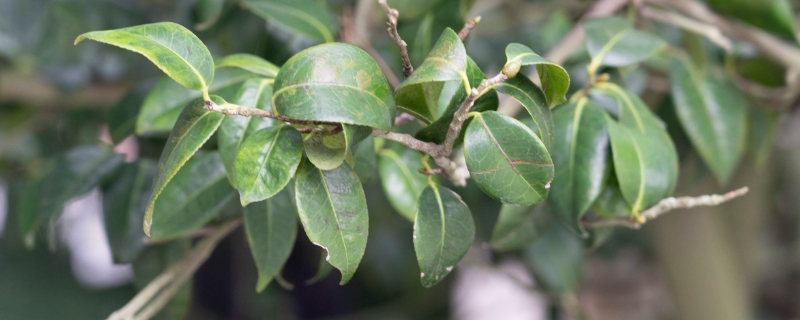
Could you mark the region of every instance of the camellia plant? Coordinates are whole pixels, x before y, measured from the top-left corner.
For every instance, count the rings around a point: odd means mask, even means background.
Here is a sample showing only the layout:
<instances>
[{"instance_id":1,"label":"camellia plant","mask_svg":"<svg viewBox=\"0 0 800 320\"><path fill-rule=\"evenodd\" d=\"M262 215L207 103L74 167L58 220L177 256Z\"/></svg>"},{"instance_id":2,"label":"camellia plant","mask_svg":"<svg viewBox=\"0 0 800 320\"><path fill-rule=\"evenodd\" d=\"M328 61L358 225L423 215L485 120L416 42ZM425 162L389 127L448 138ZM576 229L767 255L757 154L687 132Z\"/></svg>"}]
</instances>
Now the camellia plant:
<instances>
[{"instance_id":1,"label":"camellia plant","mask_svg":"<svg viewBox=\"0 0 800 320\"><path fill-rule=\"evenodd\" d=\"M147 245L207 233L185 256L155 278L116 316L146 318L158 312L184 285L219 241L243 223L259 275L258 292L277 279L295 244L298 219L309 240L326 251L320 273L330 265L341 272L341 285L354 276L367 246L369 213L362 183L377 171L390 204L413 225L413 242L423 287L435 286L455 268L473 244L477 227L469 207L451 187L471 184L503 204L488 245L497 251L520 250L535 242L558 219L579 234L588 235L594 227L623 226L636 228L671 209L723 203L747 192L747 188L695 198L672 198L679 174L679 156L668 127L636 93L618 79L621 72L633 72L644 63L667 71L675 115L697 153L721 186L729 181L744 151L748 121L746 101L729 80L714 71L697 67L691 53L619 17L605 16L582 22L589 61L581 75L584 85L567 98L571 79L565 68L541 56L524 44L508 43L501 72L490 77L469 56L463 42L481 18L470 19L459 33L446 27L415 68L397 27L399 12L381 1L388 19L388 34L399 50L405 79L394 87L384 61L354 44L333 42L333 19L317 1L298 1L308 10L302 19L284 13L298 5L289 1L243 1L243 6L265 18L323 44L300 51L279 67L256 55L239 53L215 59L197 36L179 24L164 22L81 34L74 44L90 39L142 54L166 74L144 97L136 91L119 103L110 116L110 136L115 143L134 133L141 136L169 135L157 164L146 159L123 164L122 156L107 148L80 147L66 154L59 175L79 178L41 180L27 188L30 195L49 195L29 205L19 224L29 246L34 244L38 228L55 220L66 202L103 182L104 209L117 215L106 217L106 228L116 261L135 262ZM671 11L648 7L642 13L692 31L694 25ZM503 95L526 110L521 117L499 107ZM716 34L701 34L729 50L728 40ZM241 210L231 213L226 204L237 197ZM414 133L402 128L413 121L422 126Z\"/></svg>"}]
</instances>

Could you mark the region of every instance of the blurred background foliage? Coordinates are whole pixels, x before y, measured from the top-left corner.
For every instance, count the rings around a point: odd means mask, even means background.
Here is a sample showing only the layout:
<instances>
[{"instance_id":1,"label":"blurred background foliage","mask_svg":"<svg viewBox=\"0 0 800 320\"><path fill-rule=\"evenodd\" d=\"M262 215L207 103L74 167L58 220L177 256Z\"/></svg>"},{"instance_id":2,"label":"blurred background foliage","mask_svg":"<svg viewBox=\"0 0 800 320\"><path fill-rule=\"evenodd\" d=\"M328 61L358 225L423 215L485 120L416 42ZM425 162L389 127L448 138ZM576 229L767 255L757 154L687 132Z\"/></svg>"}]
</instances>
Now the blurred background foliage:
<instances>
[{"instance_id":1,"label":"blurred background foliage","mask_svg":"<svg viewBox=\"0 0 800 320\"><path fill-rule=\"evenodd\" d=\"M786 69L746 43L736 43L730 55L701 38L664 24L638 19L633 8L621 13L677 46L683 46L699 68L727 69L745 88L749 116L747 153L728 186L750 186L750 195L723 206L674 212L640 229L596 229L585 239L558 223L537 235L539 239L522 252L492 253L486 246L501 207L473 185L456 189L468 203L476 220L476 245L452 276L430 289L422 289L410 236L412 225L390 207L378 178L364 183L371 215L369 243L355 279L341 288L334 274L308 286L303 282L315 276L322 252L301 233L282 276L295 287L288 291L275 283L259 294L255 294L256 272L242 229L224 241L161 317L199 319L320 319L442 319L513 319L584 318L593 319L794 319L800 316L800 129L796 99L784 100L776 93L797 89ZM32 250L26 249L16 216L36 194L25 192L75 147L109 145L109 111L129 92L146 93L162 75L156 67L136 54L91 42L74 48L73 40L80 33L164 21L178 22L195 32L217 57L239 52L256 54L280 66L293 54L318 42L315 36L286 27L284 20L245 9L241 0L0 0L0 191L0 319L101 319L126 303L145 282L188 249L188 240L148 246L137 265L113 266L104 235L99 192L77 194L67 200L67 211ZM400 33L408 43L413 64L418 66L443 28L461 29L466 17L482 16L482 21L466 41L467 52L487 74L494 74L506 63L503 50L508 42L519 42L545 54L566 35L594 1L570 0L393 0L388 3L400 11ZM692 195L723 192L691 147L671 107L666 60L653 59L639 68L608 69L612 80L637 93L665 121L681 157L681 174L677 195ZM400 76L399 54L385 31L385 17L375 0L306 0L330 10L333 36L341 37L343 25L357 29ZM706 3L729 18L739 18L796 46L794 10L788 1L711 0ZM165 136L138 137L120 145L142 158L158 159ZM582 45L563 65L571 75L573 91L584 86L589 56Z\"/></svg>"}]
</instances>

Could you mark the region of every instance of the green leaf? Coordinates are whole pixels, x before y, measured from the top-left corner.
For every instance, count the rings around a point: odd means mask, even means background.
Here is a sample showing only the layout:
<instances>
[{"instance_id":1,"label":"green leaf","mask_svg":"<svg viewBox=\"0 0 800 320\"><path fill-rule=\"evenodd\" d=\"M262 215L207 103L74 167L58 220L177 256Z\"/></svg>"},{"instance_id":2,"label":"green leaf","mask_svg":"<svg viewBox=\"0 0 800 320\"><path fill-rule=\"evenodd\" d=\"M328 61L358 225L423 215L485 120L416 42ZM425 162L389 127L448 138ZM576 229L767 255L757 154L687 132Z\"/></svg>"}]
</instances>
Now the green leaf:
<instances>
[{"instance_id":1,"label":"green leaf","mask_svg":"<svg viewBox=\"0 0 800 320\"><path fill-rule=\"evenodd\" d=\"M351 279L362 258L366 246L368 231L368 216L364 191L356 174L345 164L333 170L325 171L316 168L308 161L303 161L297 171L295 186L295 195L299 216L307 235L312 242L326 250L328 254L326 260L333 266L342 272L342 279L340 284L345 284Z\"/></svg>"},{"instance_id":2,"label":"green leaf","mask_svg":"<svg viewBox=\"0 0 800 320\"><path fill-rule=\"evenodd\" d=\"M150 161L143 160L138 162L124 164L112 183L104 189L103 198L103 207L105 230L115 263L132 263L145 245L143 240L145 235L141 227L141 222L143 218L151 192L156 169L156 164Z\"/></svg>"},{"instance_id":3,"label":"green leaf","mask_svg":"<svg viewBox=\"0 0 800 320\"><path fill-rule=\"evenodd\" d=\"M374 136L369 136L354 147L355 166L353 168L362 183L370 181L377 167L377 162L375 150Z\"/></svg>"},{"instance_id":4,"label":"green leaf","mask_svg":"<svg viewBox=\"0 0 800 320\"><path fill-rule=\"evenodd\" d=\"M553 150L553 142L554 126L550 109L549 109L545 95L528 77L515 77L499 83L493 86L494 89L519 101L533 119L534 124L531 128L545 145L548 150Z\"/></svg>"},{"instance_id":5,"label":"green leaf","mask_svg":"<svg viewBox=\"0 0 800 320\"><path fill-rule=\"evenodd\" d=\"M474 223L469 209L457 194L451 190L436 184L431 181L420 196L414 226L413 242L421 272L421 284L427 288L432 287L450 273L455 265L466 255L474 239L475 231Z\"/></svg>"},{"instance_id":6,"label":"green leaf","mask_svg":"<svg viewBox=\"0 0 800 320\"><path fill-rule=\"evenodd\" d=\"M596 200L592 205L592 209L600 218L608 218L629 217L633 211L631 206L626 202L617 182L614 180L609 182L609 184L604 187L602 193L598 196Z\"/></svg>"},{"instance_id":7,"label":"green leaf","mask_svg":"<svg viewBox=\"0 0 800 320\"><path fill-rule=\"evenodd\" d=\"M334 43L315 46L300 52L288 60L281 69L274 83L273 107L280 114L294 119L344 123L371 127L388 130L392 127L396 109L389 84L376 62L368 53L352 45L340 43Z\"/></svg>"},{"instance_id":8,"label":"green leaf","mask_svg":"<svg viewBox=\"0 0 800 320\"><path fill-rule=\"evenodd\" d=\"M524 260L534 274L538 284L550 292L561 293L572 291L578 287L583 274L583 268L586 257L581 239L567 228L557 224L545 234L526 248L523 252Z\"/></svg>"},{"instance_id":9,"label":"green leaf","mask_svg":"<svg viewBox=\"0 0 800 320\"><path fill-rule=\"evenodd\" d=\"M517 250L525 247L540 237L545 233L550 230L554 222L550 213L550 209L545 202L534 206L516 206L503 204L498 219L491 236L489 244L493 249L502 251Z\"/></svg>"},{"instance_id":10,"label":"green leaf","mask_svg":"<svg viewBox=\"0 0 800 320\"><path fill-rule=\"evenodd\" d=\"M399 148L384 149L379 152L379 161L378 165L381 182L385 193L392 207L404 217L411 221L414 221L419 197L426 186L426 177L417 170L422 167L422 157L420 153L414 150L406 148L398 147Z\"/></svg>"},{"instance_id":11,"label":"green leaf","mask_svg":"<svg viewBox=\"0 0 800 320\"><path fill-rule=\"evenodd\" d=\"M222 120L217 138L219 151L232 185L236 186L236 177L234 167L239 150L242 144L249 135L256 131L273 125L275 121L268 118L264 118L237 116L227 116ZM233 104L254 108L271 111L272 84L270 80L264 79L250 79L245 81L232 101Z\"/></svg>"},{"instance_id":12,"label":"green leaf","mask_svg":"<svg viewBox=\"0 0 800 320\"><path fill-rule=\"evenodd\" d=\"M266 200L250 204L244 208L244 224L251 252L257 266L259 276L256 288L257 292L262 292L275 276L281 271L293 248L297 232L297 212L289 189L287 188Z\"/></svg>"},{"instance_id":13,"label":"green leaf","mask_svg":"<svg viewBox=\"0 0 800 320\"><path fill-rule=\"evenodd\" d=\"M749 113L750 124L748 132L749 136L749 152L752 154L756 168L763 170L769 162L768 161L774 147L778 126L779 114L762 110L751 109Z\"/></svg>"},{"instance_id":14,"label":"green leaf","mask_svg":"<svg viewBox=\"0 0 800 320\"><path fill-rule=\"evenodd\" d=\"M552 108L566 101L565 95L570 86L570 79L568 74L564 68L536 54L529 48L523 45L516 43L511 43L506 47L505 51L507 59L506 66L513 64L518 63L522 66L535 65L541 82L542 89L545 93L549 107Z\"/></svg>"},{"instance_id":15,"label":"green leaf","mask_svg":"<svg viewBox=\"0 0 800 320\"><path fill-rule=\"evenodd\" d=\"M109 132L113 143L118 144L131 135L135 133L136 120L139 113L146 94L143 86L138 86L128 93L109 110L109 116L108 120Z\"/></svg>"},{"instance_id":16,"label":"green leaf","mask_svg":"<svg viewBox=\"0 0 800 320\"><path fill-rule=\"evenodd\" d=\"M214 25L219 19L222 13L225 4L225 0L198 0L195 5L195 10L197 14L199 22L195 26L196 30L202 31L207 29Z\"/></svg>"},{"instance_id":17,"label":"green leaf","mask_svg":"<svg viewBox=\"0 0 800 320\"><path fill-rule=\"evenodd\" d=\"M240 53L229 55L219 60L215 61L216 68L226 68L230 67L243 69L253 73L261 75L270 78L275 78L280 70L277 66L258 56L250 54Z\"/></svg>"},{"instance_id":18,"label":"green leaf","mask_svg":"<svg viewBox=\"0 0 800 320\"><path fill-rule=\"evenodd\" d=\"M586 35L586 46L592 57L590 68L592 72L602 65L616 67L637 64L665 48L666 44L663 40L649 33L636 30L624 19L617 17L603 17L587 20L582 24Z\"/></svg>"},{"instance_id":19,"label":"green leaf","mask_svg":"<svg viewBox=\"0 0 800 320\"><path fill-rule=\"evenodd\" d=\"M212 152L190 158L162 190L161 195L155 201L152 219L152 229L146 230L153 239L165 239L182 235L204 225L216 216L229 201L235 197L235 191L228 183L219 153Z\"/></svg>"},{"instance_id":20,"label":"green leaf","mask_svg":"<svg viewBox=\"0 0 800 320\"><path fill-rule=\"evenodd\" d=\"M418 131L415 135L416 138L421 140L440 144L444 142L446 135L455 113L459 108L468 95L465 87L458 86L449 103L446 109L440 117L426 127ZM493 90L487 92L478 99L475 102L470 111L480 112L492 110L497 110L499 102L497 93ZM481 81L487 78L477 65L471 58L467 57L467 62L466 73L471 87L475 87L479 86ZM460 139L457 139L454 146L460 145L463 141L464 130L462 130ZM469 126L470 118L464 123L463 127Z\"/></svg>"},{"instance_id":21,"label":"green leaf","mask_svg":"<svg viewBox=\"0 0 800 320\"><path fill-rule=\"evenodd\" d=\"M109 44L139 53L145 56L170 77L178 83L187 88L204 92L214 80L214 63L210 53L203 43L189 30L177 24L169 22L162 22L112 30L88 32L76 37L75 45L86 39L88 39Z\"/></svg>"},{"instance_id":22,"label":"green leaf","mask_svg":"<svg viewBox=\"0 0 800 320\"><path fill-rule=\"evenodd\" d=\"M265 200L276 194L286 186L294 175L302 157L303 143L300 133L290 125L283 125L278 127L270 127L259 130L251 134L243 143L236 157L235 171L236 175L236 186L239 191L242 206L246 206L250 203Z\"/></svg>"},{"instance_id":23,"label":"green leaf","mask_svg":"<svg viewBox=\"0 0 800 320\"><path fill-rule=\"evenodd\" d=\"M726 184L742 156L745 148L747 120L747 107L745 97L730 83L720 78L710 75L705 77L701 76L687 59L681 58L675 58L672 63L670 69L670 77L672 96L678 117L693 146L721 184Z\"/></svg>"},{"instance_id":24,"label":"green leaf","mask_svg":"<svg viewBox=\"0 0 800 320\"><path fill-rule=\"evenodd\" d=\"M243 5L257 15L265 19L269 22L288 32L305 37L318 43L333 42L335 33L338 29L335 18L328 9L324 2L309 0L245 0Z\"/></svg>"},{"instance_id":25,"label":"green leaf","mask_svg":"<svg viewBox=\"0 0 800 320\"><path fill-rule=\"evenodd\" d=\"M554 147L550 152L555 166L555 174L552 186L550 201L555 212L567 221L576 223L602 191L608 171L609 147L608 131L604 111L589 99L581 99L577 102L570 102L556 109L553 113L553 121L556 125Z\"/></svg>"},{"instance_id":26,"label":"green leaf","mask_svg":"<svg viewBox=\"0 0 800 320\"><path fill-rule=\"evenodd\" d=\"M546 198L554 174L552 161L544 145L532 130L517 120L493 111L474 115L474 121L468 126L464 146L465 159L472 178L478 187L488 195L505 203L521 205L529 205L539 203Z\"/></svg>"},{"instance_id":27,"label":"green leaf","mask_svg":"<svg viewBox=\"0 0 800 320\"><path fill-rule=\"evenodd\" d=\"M205 111L203 99L196 99L188 104L180 115L171 132L158 164L157 174L153 189L153 194L149 202L143 225L146 234L150 235L156 201L162 192L179 170L206 141L210 138L220 125L225 116L220 113ZM218 105L226 103L223 99L217 96L211 96L211 100ZM204 173L202 177L208 177Z\"/></svg>"},{"instance_id":28,"label":"green leaf","mask_svg":"<svg viewBox=\"0 0 800 320\"><path fill-rule=\"evenodd\" d=\"M175 124L184 106L193 100L203 97L200 92L188 90L165 76L156 84L146 97L136 120L136 134L146 136L163 134L169 132ZM243 70L233 69L222 69L217 72L214 83L209 88L211 94L218 95L225 99L234 98L234 94L237 93L242 82L255 76L254 74Z\"/></svg>"},{"instance_id":29,"label":"green leaf","mask_svg":"<svg viewBox=\"0 0 800 320\"><path fill-rule=\"evenodd\" d=\"M467 55L463 44L456 33L448 27L434 45L424 62L396 89L395 98L400 109L429 124L436 120L438 113L438 99L445 82L452 81L459 81L463 83L465 92L469 92L469 79L466 73L467 61Z\"/></svg>"},{"instance_id":30,"label":"green leaf","mask_svg":"<svg viewBox=\"0 0 800 320\"><path fill-rule=\"evenodd\" d=\"M764 30L789 40L796 41L796 32L792 5L790 1L786 0L709 0L708 3L711 8L723 14L731 16L739 19Z\"/></svg>"}]
</instances>

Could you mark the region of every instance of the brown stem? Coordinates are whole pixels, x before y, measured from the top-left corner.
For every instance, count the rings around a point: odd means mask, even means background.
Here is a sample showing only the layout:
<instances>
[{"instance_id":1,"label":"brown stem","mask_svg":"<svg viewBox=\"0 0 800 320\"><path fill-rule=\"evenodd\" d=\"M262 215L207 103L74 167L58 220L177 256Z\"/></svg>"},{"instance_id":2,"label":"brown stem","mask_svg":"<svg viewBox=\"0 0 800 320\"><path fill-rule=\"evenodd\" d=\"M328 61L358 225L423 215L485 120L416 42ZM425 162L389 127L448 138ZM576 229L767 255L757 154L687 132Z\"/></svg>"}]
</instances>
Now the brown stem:
<instances>
[{"instance_id":1,"label":"brown stem","mask_svg":"<svg viewBox=\"0 0 800 320\"><path fill-rule=\"evenodd\" d=\"M218 105L212 101L206 101L203 108L209 111L222 113L228 115L236 115L250 117L269 118L278 120L283 122L306 125L328 125L336 127L341 125L337 123L308 120L300 120L291 118L281 115L277 115L270 111L231 104Z\"/></svg>"},{"instance_id":2,"label":"brown stem","mask_svg":"<svg viewBox=\"0 0 800 320\"><path fill-rule=\"evenodd\" d=\"M414 69L411 63L408 52L406 42L402 40L397 30L397 20L399 16L399 11L388 6L386 0L380 0L379 2L386 13L388 20L388 31L391 38L392 38L399 49L403 65L403 74L406 78L410 76Z\"/></svg>"},{"instance_id":3,"label":"brown stem","mask_svg":"<svg viewBox=\"0 0 800 320\"><path fill-rule=\"evenodd\" d=\"M481 20L481 16L478 16L473 19L466 22L464 26L458 33L459 38L463 41L466 38L473 28L475 28Z\"/></svg>"}]
</instances>

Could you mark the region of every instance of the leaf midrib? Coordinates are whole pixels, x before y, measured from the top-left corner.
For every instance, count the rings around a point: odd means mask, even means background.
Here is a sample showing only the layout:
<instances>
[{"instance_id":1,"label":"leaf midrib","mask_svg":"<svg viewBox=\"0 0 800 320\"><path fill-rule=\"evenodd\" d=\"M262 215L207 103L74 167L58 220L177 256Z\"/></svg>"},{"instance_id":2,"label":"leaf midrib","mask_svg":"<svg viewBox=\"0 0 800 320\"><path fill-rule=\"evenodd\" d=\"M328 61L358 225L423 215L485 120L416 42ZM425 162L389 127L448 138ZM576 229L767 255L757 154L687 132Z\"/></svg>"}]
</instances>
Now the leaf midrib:
<instances>
[{"instance_id":1,"label":"leaf midrib","mask_svg":"<svg viewBox=\"0 0 800 320\"><path fill-rule=\"evenodd\" d=\"M486 125L482 115L475 116L476 117L487 134L492 143L500 152L508 164L511 168L529 188L541 198L541 194L528 182L518 170L512 160L508 156L503 149L502 149L492 133Z\"/></svg>"},{"instance_id":2,"label":"leaf midrib","mask_svg":"<svg viewBox=\"0 0 800 320\"><path fill-rule=\"evenodd\" d=\"M319 173L323 183L322 183L325 189L327 197L331 207L335 220L337 224L337 233L342 241L344 251L345 259L345 264L344 268L343 277L349 275L350 262L349 257L347 246L340 223L338 216L338 213L334 204L328 184L328 181L322 170L315 168Z\"/></svg>"}]
</instances>

